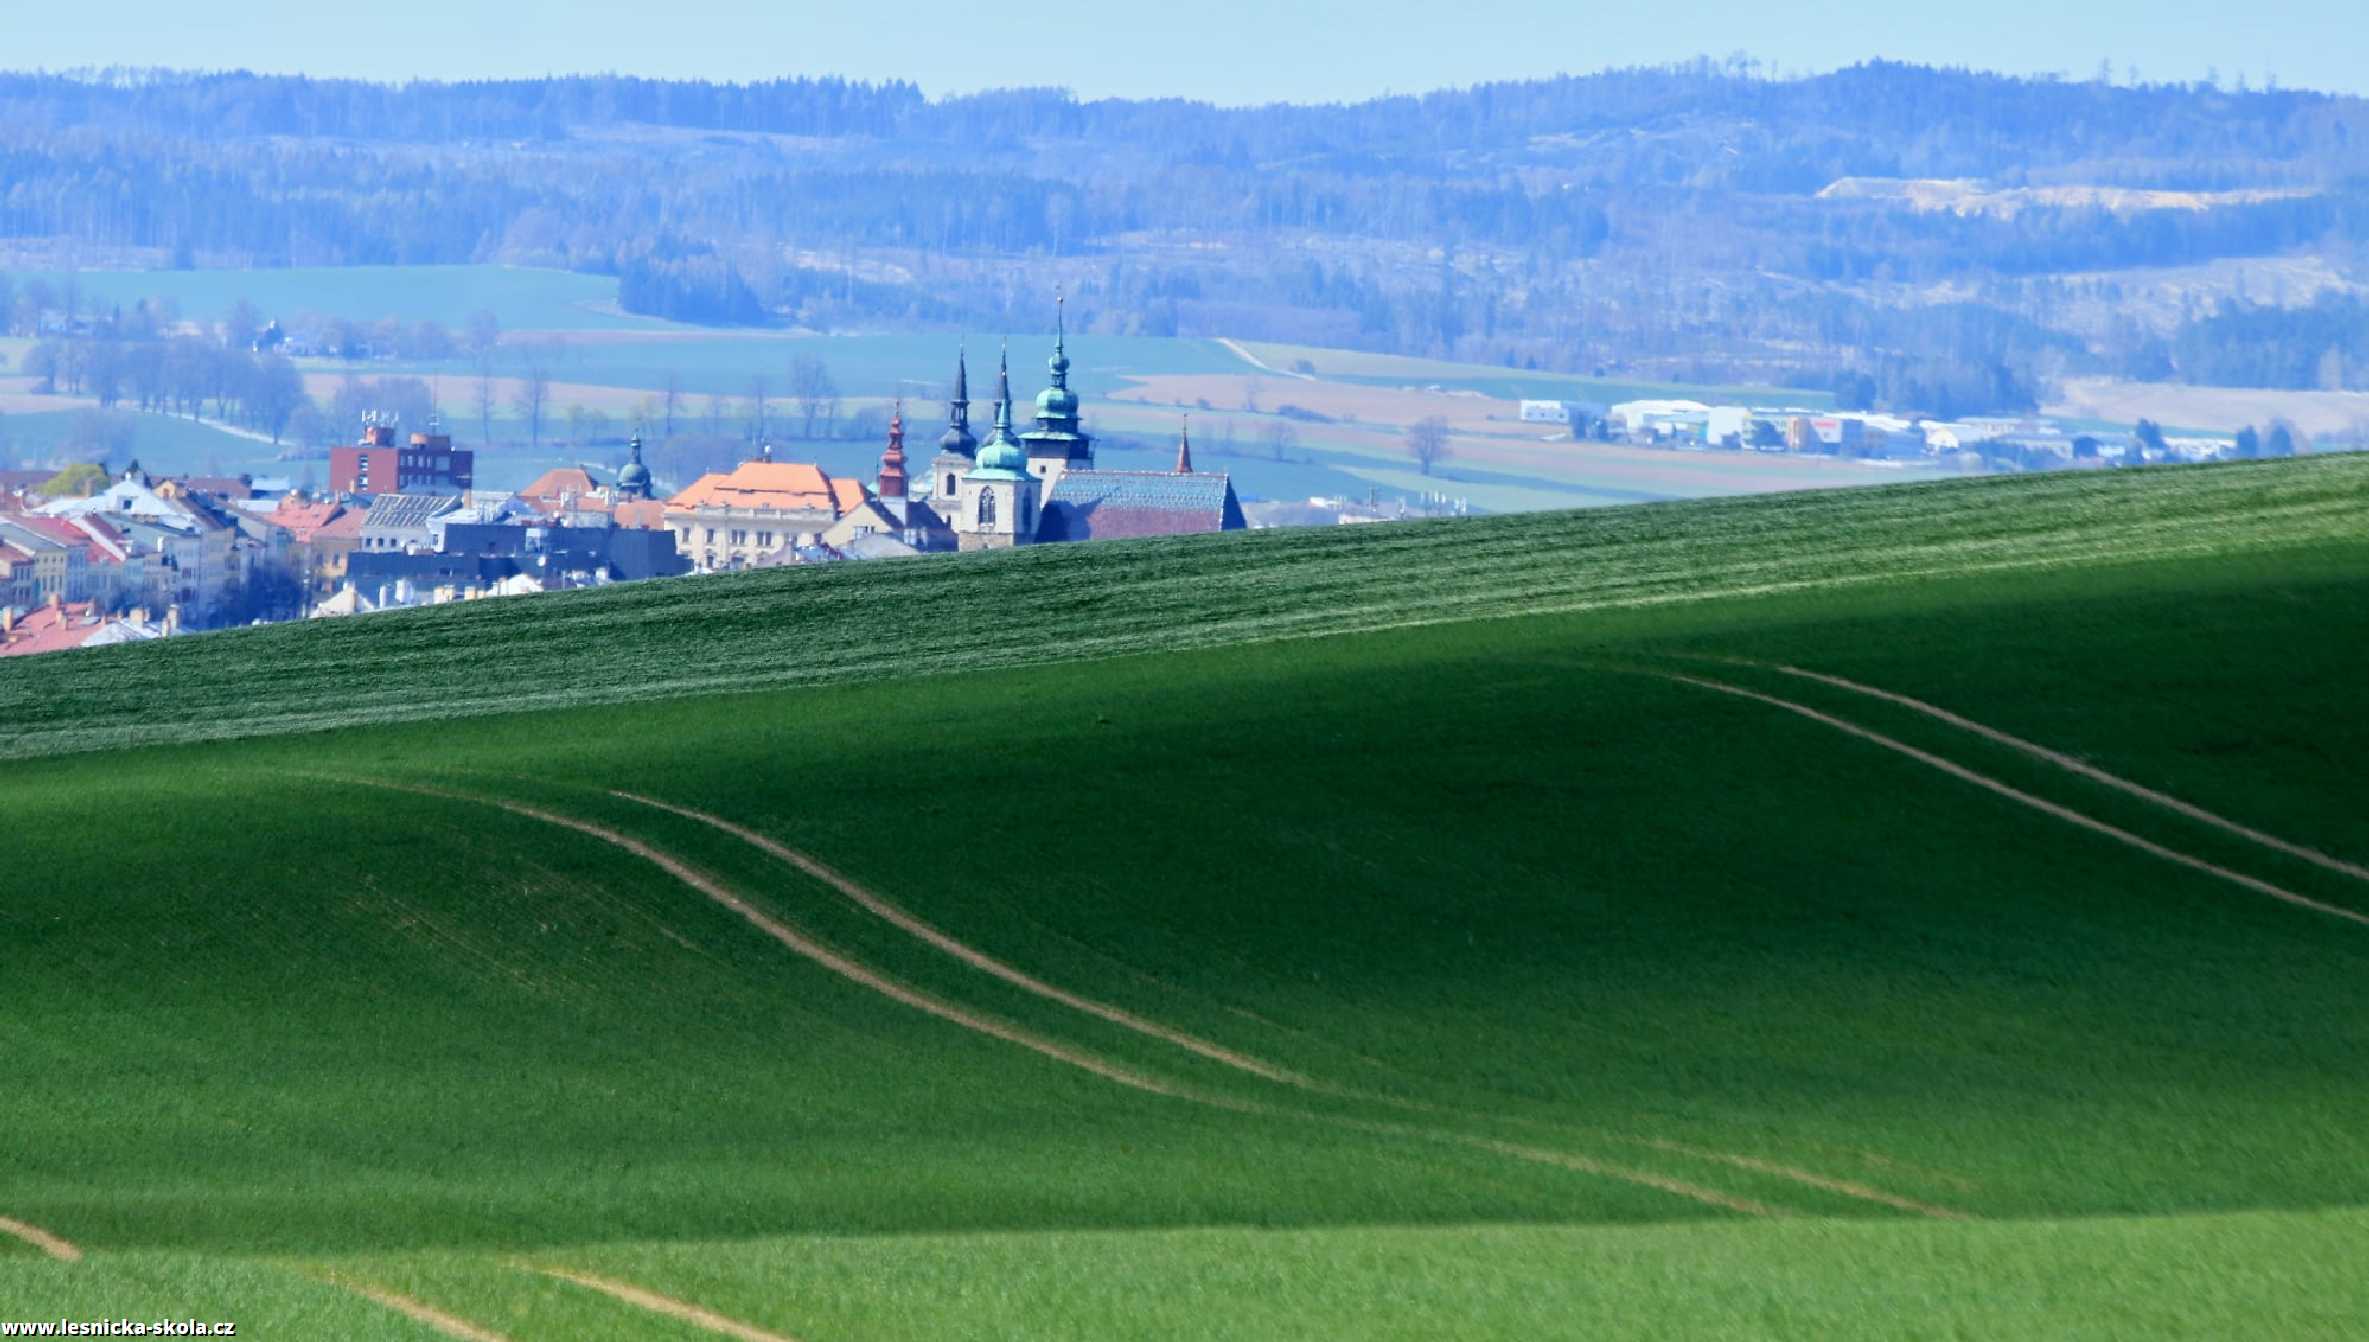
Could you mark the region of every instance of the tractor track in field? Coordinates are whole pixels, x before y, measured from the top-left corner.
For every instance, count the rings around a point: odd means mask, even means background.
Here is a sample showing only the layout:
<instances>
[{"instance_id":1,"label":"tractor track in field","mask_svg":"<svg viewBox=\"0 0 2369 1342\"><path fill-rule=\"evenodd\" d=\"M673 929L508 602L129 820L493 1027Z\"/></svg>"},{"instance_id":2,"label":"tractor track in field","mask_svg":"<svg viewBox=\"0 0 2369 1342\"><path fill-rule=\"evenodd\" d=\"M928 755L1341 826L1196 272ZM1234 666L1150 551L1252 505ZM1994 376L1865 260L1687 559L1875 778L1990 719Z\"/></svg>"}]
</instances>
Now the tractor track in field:
<instances>
[{"instance_id":1,"label":"tractor track in field","mask_svg":"<svg viewBox=\"0 0 2369 1342\"><path fill-rule=\"evenodd\" d=\"M13 1218L0 1216L0 1233L28 1244L54 1260L71 1263L80 1261L83 1256L82 1250L75 1244L41 1227Z\"/></svg>"},{"instance_id":2,"label":"tractor track in field","mask_svg":"<svg viewBox=\"0 0 2369 1342\"><path fill-rule=\"evenodd\" d=\"M1324 1089L1319 1083L1299 1074L1100 1001L1075 994L1033 976L941 930L892 901L806 853L712 813L621 790L612 790L610 795L690 819L722 831L782 861L833 888L860 907L914 937L968 965L1038 996L1266 1080L1303 1088Z\"/></svg>"},{"instance_id":3,"label":"tractor track in field","mask_svg":"<svg viewBox=\"0 0 2369 1342\"><path fill-rule=\"evenodd\" d=\"M678 1320L710 1332L748 1342L799 1342L796 1338L739 1321L692 1303L609 1278L557 1268L520 1264L528 1270L596 1292L649 1312Z\"/></svg>"},{"instance_id":4,"label":"tractor track in field","mask_svg":"<svg viewBox=\"0 0 2369 1342\"><path fill-rule=\"evenodd\" d=\"M1701 1185L1565 1152L1437 1129L1300 1110L1208 1093L1154 1078L1007 1023L963 1009L902 984L848 956L824 946L749 904L711 877L661 849L608 827L517 802L413 784L344 776L342 782L491 807L590 836L648 861L690 888L733 911L783 946L861 986L953 1024L1012 1043L1132 1089L1239 1114L1288 1118L1353 1131L1448 1144L1625 1182L1745 1215L1777 1216L1783 1209Z\"/></svg>"},{"instance_id":5,"label":"tractor track in field","mask_svg":"<svg viewBox=\"0 0 2369 1342\"><path fill-rule=\"evenodd\" d=\"M505 1335L434 1307L416 1299L374 1284L334 1273L319 1275L317 1279L362 1297L412 1320L444 1336L463 1342L510 1342Z\"/></svg>"},{"instance_id":6,"label":"tractor track in field","mask_svg":"<svg viewBox=\"0 0 2369 1342\"><path fill-rule=\"evenodd\" d=\"M1699 676L1659 671L1645 673L1667 680L1763 703L1872 743L1988 791L2156 857L2216 877L2240 887L2292 905L2369 927L2369 914L2310 898L2263 880L2181 852L2058 803L2034 795L1935 754L1818 709L1763 692Z\"/></svg>"},{"instance_id":7,"label":"tractor track in field","mask_svg":"<svg viewBox=\"0 0 2369 1342\"><path fill-rule=\"evenodd\" d=\"M2272 850L2363 882L2369 882L2368 868L2245 825L2184 800L2121 777L2071 755L2013 735L1911 696L1829 674L1789 665L1729 659L1740 665L1761 667L1894 704L2003 745L2067 771Z\"/></svg>"},{"instance_id":8,"label":"tractor track in field","mask_svg":"<svg viewBox=\"0 0 2369 1342\"><path fill-rule=\"evenodd\" d=\"M653 864L687 886L737 914L760 931L797 954L865 988L968 1029L1012 1043L1127 1086L1161 1095L1181 1094L1173 1086L996 1019L970 1011L903 984L811 938L753 906L718 881L661 849L605 826L520 803L420 786L373 780L349 780L383 788L495 807L513 814L576 831L618 847Z\"/></svg>"},{"instance_id":9,"label":"tractor track in field","mask_svg":"<svg viewBox=\"0 0 2369 1342\"><path fill-rule=\"evenodd\" d=\"M962 962L1041 997L1266 1080L1334 1098L1362 1101L1439 1117L1471 1121L1478 1116L1451 1108L1361 1091L1321 1081L1045 982L952 936L810 854L712 813L614 788L609 795L700 822L743 841L835 889L862 908ZM1620 1143L1716 1161L1841 1195L1939 1219L1969 1220L1965 1213L1896 1195L1864 1183L1825 1176L1787 1164L1663 1140L1606 1133L1601 1136ZM1487 1148L1526 1159L1565 1163L1539 1148L1494 1143ZM1574 1167L1640 1182L1658 1177L1587 1161ZM1664 1188L1692 1198L1703 1191L1688 1184Z\"/></svg>"}]
</instances>

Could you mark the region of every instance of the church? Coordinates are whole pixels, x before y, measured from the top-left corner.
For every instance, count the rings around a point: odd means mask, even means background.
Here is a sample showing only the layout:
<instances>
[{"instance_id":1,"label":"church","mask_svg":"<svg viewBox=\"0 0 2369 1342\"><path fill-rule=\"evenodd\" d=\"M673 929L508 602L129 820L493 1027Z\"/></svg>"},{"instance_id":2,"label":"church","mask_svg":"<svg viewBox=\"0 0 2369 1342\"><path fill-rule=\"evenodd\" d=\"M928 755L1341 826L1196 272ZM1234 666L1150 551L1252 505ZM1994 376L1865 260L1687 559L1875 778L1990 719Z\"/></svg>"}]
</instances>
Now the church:
<instances>
[{"instance_id":1,"label":"church","mask_svg":"<svg viewBox=\"0 0 2369 1342\"><path fill-rule=\"evenodd\" d=\"M879 503L907 532L967 551L1062 541L1127 538L1244 529L1247 521L1227 474L1194 471L1188 437L1180 432L1173 471L1097 470L1093 440L1081 425L1078 396L1068 387L1065 317L1058 317L1055 350L1048 363L1050 383L1034 400L1034 428L1016 434L1007 355L1000 359L992 425L984 442L974 439L969 421L967 362L959 353L946 430L919 491L906 472L901 415L883 457L875 491Z\"/></svg>"}]
</instances>

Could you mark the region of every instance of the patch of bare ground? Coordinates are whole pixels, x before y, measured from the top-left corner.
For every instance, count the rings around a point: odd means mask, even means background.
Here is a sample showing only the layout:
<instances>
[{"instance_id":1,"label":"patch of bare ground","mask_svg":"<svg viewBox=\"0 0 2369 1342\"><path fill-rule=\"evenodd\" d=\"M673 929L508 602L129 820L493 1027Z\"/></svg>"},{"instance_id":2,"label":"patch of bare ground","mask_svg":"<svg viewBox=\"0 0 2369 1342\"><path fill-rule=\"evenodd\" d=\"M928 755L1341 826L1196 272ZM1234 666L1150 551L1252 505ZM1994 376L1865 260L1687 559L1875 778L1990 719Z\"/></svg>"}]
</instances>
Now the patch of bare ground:
<instances>
[{"instance_id":1,"label":"patch of bare ground","mask_svg":"<svg viewBox=\"0 0 2369 1342\"><path fill-rule=\"evenodd\" d=\"M338 1274L325 1274L318 1279L360 1296L408 1318L444 1336L464 1342L510 1342L503 1334L383 1287Z\"/></svg>"},{"instance_id":2,"label":"patch of bare ground","mask_svg":"<svg viewBox=\"0 0 2369 1342\"><path fill-rule=\"evenodd\" d=\"M0 1233L30 1245L55 1260L66 1262L77 1262L83 1257L78 1246L51 1232L33 1224L0 1215Z\"/></svg>"},{"instance_id":3,"label":"patch of bare ground","mask_svg":"<svg viewBox=\"0 0 2369 1342\"><path fill-rule=\"evenodd\" d=\"M2369 392L2244 388L2129 381L2107 378L2066 378L2055 399L2043 408L2051 416L2130 423L2144 417L2160 424L2230 432L2283 417L2311 435L2351 437L2369 425Z\"/></svg>"},{"instance_id":4,"label":"patch of bare ground","mask_svg":"<svg viewBox=\"0 0 2369 1342\"><path fill-rule=\"evenodd\" d=\"M591 1290L650 1312L681 1321L710 1332L748 1342L798 1342L795 1338L730 1318L700 1306L617 1280L568 1270L527 1265L529 1270Z\"/></svg>"}]
</instances>

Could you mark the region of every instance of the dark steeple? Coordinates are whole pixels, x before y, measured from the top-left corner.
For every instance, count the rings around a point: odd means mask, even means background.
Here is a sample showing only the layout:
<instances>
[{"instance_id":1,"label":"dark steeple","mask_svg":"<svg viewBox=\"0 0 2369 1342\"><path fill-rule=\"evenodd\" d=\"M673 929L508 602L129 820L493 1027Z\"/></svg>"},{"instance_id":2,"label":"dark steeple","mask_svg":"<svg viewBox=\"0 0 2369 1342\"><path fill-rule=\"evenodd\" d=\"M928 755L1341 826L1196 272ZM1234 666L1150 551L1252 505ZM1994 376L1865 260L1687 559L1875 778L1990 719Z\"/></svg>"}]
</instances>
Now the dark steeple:
<instances>
[{"instance_id":1,"label":"dark steeple","mask_svg":"<svg viewBox=\"0 0 2369 1342\"><path fill-rule=\"evenodd\" d=\"M967 359L958 348L958 366L952 396L948 403L949 415L949 426L940 443L941 451L968 457L975 455L977 444L968 424Z\"/></svg>"},{"instance_id":2,"label":"dark steeple","mask_svg":"<svg viewBox=\"0 0 2369 1342\"><path fill-rule=\"evenodd\" d=\"M638 431L629 442L629 462L618 472L614 491L621 499L648 499L652 491L651 475L642 459L642 439Z\"/></svg>"},{"instance_id":3,"label":"dark steeple","mask_svg":"<svg viewBox=\"0 0 2369 1342\"><path fill-rule=\"evenodd\" d=\"M1175 474L1186 475L1194 473L1190 454L1189 433L1189 417L1185 417L1180 423L1180 432L1175 470Z\"/></svg>"}]
</instances>

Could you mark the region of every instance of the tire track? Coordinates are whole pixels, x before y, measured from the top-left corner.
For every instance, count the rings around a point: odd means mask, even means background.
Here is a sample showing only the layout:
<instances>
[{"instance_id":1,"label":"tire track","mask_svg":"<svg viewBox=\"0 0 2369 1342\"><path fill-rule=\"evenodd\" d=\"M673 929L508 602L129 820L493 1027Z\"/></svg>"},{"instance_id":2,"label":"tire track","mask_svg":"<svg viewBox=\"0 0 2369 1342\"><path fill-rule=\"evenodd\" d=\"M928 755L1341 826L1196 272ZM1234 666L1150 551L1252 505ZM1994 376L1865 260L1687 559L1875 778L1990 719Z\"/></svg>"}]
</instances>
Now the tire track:
<instances>
[{"instance_id":1,"label":"tire track","mask_svg":"<svg viewBox=\"0 0 2369 1342\"><path fill-rule=\"evenodd\" d=\"M1270 1081L1310 1089L1324 1088L1305 1076L1094 999L1080 996L1033 976L958 939L806 853L711 813L622 790L612 790L610 795L687 818L727 833L832 887L865 910L961 962L1040 997Z\"/></svg>"},{"instance_id":2,"label":"tire track","mask_svg":"<svg viewBox=\"0 0 2369 1342\"><path fill-rule=\"evenodd\" d=\"M1129 1087L1161 1095L1180 1095L1176 1087L984 1015L975 1013L905 985L815 941L751 905L718 882L662 850L607 827L504 799L479 797L432 788L371 780L367 785L489 806L587 835L634 854L738 915L769 937L799 955L863 987L931 1015L1039 1053Z\"/></svg>"},{"instance_id":3,"label":"tire track","mask_svg":"<svg viewBox=\"0 0 2369 1342\"><path fill-rule=\"evenodd\" d=\"M1465 1111L1357 1090L1314 1079L1047 983L947 934L892 901L806 853L712 813L613 788L610 795L691 819L730 834L836 889L863 908L959 960L1029 992L1270 1081L1330 1097L1357 1100L1444 1118L1472 1121L1481 1117ZM1790 1165L1657 1139L1604 1134L1611 1141L1712 1160L1845 1196L1939 1219L1971 1219L1964 1213L1902 1197L1860 1182L1828 1177ZM1499 1143L1485 1149L1642 1183L1660 1177L1590 1162L1573 1165L1539 1148ZM1704 1190L1683 1184L1683 1196L1695 1197ZM1427 1130L1398 1129L1398 1135Z\"/></svg>"},{"instance_id":4,"label":"tire track","mask_svg":"<svg viewBox=\"0 0 2369 1342\"><path fill-rule=\"evenodd\" d=\"M383 1307L403 1315L447 1337L463 1342L510 1342L505 1335L433 1307L418 1300L370 1283L336 1274L323 1274L316 1279L363 1297Z\"/></svg>"},{"instance_id":5,"label":"tire track","mask_svg":"<svg viewBox=\"0 0 2369 1342\"><path fill-rule=\"evenodd\" d=\"M691 1303L613 1279L563 1269L517 1264L533 1272L597 1292L649 1312L669 1317L742 1342L799 1342L795 1338L736 1320Z\"/></svg>"},{"instance_id":6,"label":"tire track","mask_svg":"<svg viewBox=\"0 0 2369 1342\"><path fill-rule=\"evenodd\" d=\"M1836 676L1784 664L1739 661L1741 665L1760 666L1901 706L1952 726L2006 746L2106 786L2281 853L2364 882L2369 882L2369 869L2245 825L2188 802L2103 770L2078 758L1983 724L1917 698Z\"/></svg>"},{"instance_id":7,"label":"tire track","mask_svg":"<svg viewBox=\"0 0 2369 1342\"><path fill-rule=\"evenodd\" d=\"M31 1223L0 1215L0 1233L30 1245L54 1260L71 1263L80 1261L83 1256L82 1250L70 1241Z\"/></svg>"},{"instance_id":8,"label":"tire track","mask_svg":"<svg viewBox=\"0 0 2369 1342\"><path fill-rule=\"evenodd\" d=\"M1986 790L2167 861L2205 873L2273 899L2369 927L2369 914L2320 901L2170 848L2057 803L2040 798L1927 751L1794 701L1727 683L1674 672L1646 672L1661 678L1764 703L1883 747Z\"/></svg>"},{"instance_id":9,"label":"tire track","mask_svg":"<svg viewBox=\"0 0 2369 1342\"><path fill-rule=\"evenodd\" d=\"M1747 1215L1770 1216L1783 1214L1773 1206L1693 1183L1572 1154L1447 1131L1325 1114L1241 1100L1175 1085L921 993L807 937L752 906L708 876L662 850L607 827L520 803L423 786L371 779L341 778L342 782L491 807L582 833L632 853L735 912L782 945L863 987L954 1024L1012 1043L1129 1088L1233 1113L1307 1121L1351 1131L1444 1143L1621 1181Z\"/></svg>"}]
</instances>

